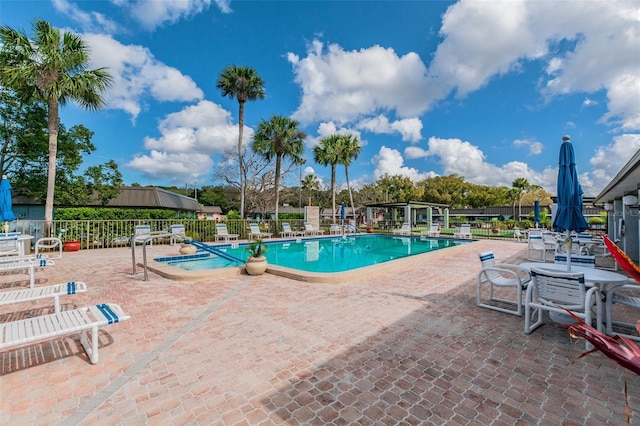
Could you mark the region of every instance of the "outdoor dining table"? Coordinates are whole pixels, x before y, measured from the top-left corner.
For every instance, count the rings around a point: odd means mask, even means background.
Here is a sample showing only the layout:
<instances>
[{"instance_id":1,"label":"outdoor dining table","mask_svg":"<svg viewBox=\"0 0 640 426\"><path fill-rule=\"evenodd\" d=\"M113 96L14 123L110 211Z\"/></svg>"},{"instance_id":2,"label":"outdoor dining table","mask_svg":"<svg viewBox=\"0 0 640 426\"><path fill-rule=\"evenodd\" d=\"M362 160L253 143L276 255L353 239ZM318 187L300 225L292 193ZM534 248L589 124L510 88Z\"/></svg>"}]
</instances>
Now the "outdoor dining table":
<instances>
[{"instance_id":1,"label":"outdoor dining table","mask_svg":"<svg viewBox=\"0 0 640 426\"><path fill-rule=\"evenodd\" d=\"M584 274L585 285L591 287L596 286L603 295L604 299L603 302L606 302L607 292L615 288L623 285L629 283L629 278L625 275L607 270L572 265L570 271L567 270L567 264L544 263L532 262L525 262L518 265L529 272L533 268L537 268L552 271L563 272L572 272L570 273L580 272ZM556 320L552 317L556 322L565 322L565 317L556 316ZM602 320L606 321L606 317Z\"/></svg>"}]
</instances>

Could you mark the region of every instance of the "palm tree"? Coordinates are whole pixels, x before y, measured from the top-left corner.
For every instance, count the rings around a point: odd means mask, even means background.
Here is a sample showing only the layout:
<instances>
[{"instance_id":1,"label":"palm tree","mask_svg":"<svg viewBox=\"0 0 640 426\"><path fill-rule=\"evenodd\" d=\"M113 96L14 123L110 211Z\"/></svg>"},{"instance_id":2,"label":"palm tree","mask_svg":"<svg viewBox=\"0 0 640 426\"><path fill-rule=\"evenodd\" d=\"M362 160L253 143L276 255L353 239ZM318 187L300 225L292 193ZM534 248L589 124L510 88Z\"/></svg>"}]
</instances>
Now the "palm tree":
<instances>
[{"instance_id":1,"label":"palm tree","mask_svg":"<svg viewBox=\"0 0 640 426\"><path fill-rule=\"evenodd\" d=\"M299 122L293 119L283 116L273 115L269 121L261 121L255 134L252 147L253 151L270 161L275 157L276 162L275 167L275 232L278 233L278 219L279 197L281 170L281 166L283 158L290 158L294 164L303 164L305 160L301 156L304 150L304 140L307 136L307 134L298 129Z\"/></svg>"},{"instance_id":2,"label":"palm tree","mask_svg":"<svg viewBox=\"0 0 640 426\"><path fill-rule=\"evenodd\" d=\"M301 182L302 189L308 194L309 200L308 205L311 205L312 201L311 199L313 191L319 190L320 186L320 182L318 178L313 174L309 174L304 177Z\"/></svg>"},{"instance_id":3,"label":"palm tree","mask_svg":"<svg viewBox=\"0 0 640 426\"><path fill-rule=\"evenodd\" d=\"M518 216L516 220L520 222L521 212L521 203L523 194L531 189L531 185L526 178L521 177L515 179L512 183L512 187L514 191L518 204Z\"/></svg>"},{"instance_id":4,"label":"palm tree","mask_svg":"<svg viewBox=\"0 0 640 426\"><path fill-rule=\"evenodd\" d=\"M0 80L3 85L12 89L24 100L36 99L47 103L48 117L49 151L47 189L45 208L45 236L50 236L53 213L59 116L59 106L63 106L69 101L74 101L87 110L96 110L105 105L101 95L111 84L112 78L104 68L90 70L86 69L89 62L89 47L81 37L67 31L63 32L43 20L36 20L33 25L35 38L31 41L23 31L17 31L7 26L0 26Z\"/></svg>"},{"instance_id":5,"label":"palm tree","mask_svg":"<svg viewBox=\"0 0 640 426\"><path fill-rule=\"evenodd\" d=\"M256 70L250 67L246 67L231 65L226 67L219 77L216 87L222 91L222 95L231 99L236 98L239 104L238 125L239 129L238 140L238 158L240 173L240 184L241 200L240 211L241 219L245 217L246 172L244 163L242 146L244 119L244 106L247 101L253 101L257 99L264 99L265 96L264 83L263 79L257 74Z\"/></svg>"},{"instance_id":6,"label":"palm tree","mask_svg":"<svg viewBox=\"0 0 640 426\"><path fill-rule=\"evenodd\" d=\"M315 161L324 166L331 165L331 181L332 203L332 220L335 224L336 200L335 202L336 192L336 167L340 162L342 157L343 147L342 139L341 135L334 134L321 139L319 145L313 148Z\"/></svg>"},{"instance_id":7,"label":"palm tree","mask_svg":"<svg viewBox=\"0 0 640 426\"><path fill-rule=\"evenodd\" d=\"M353 215L355 220L355 208L350 183L348 171L348 167L351 163L352 159L356 160L362 149L359 142L358 138L352 135L341 135L342 143L342 154L340 159L340 163L344 165L345 169L345 173L347 186Z\"/></svg>"}]
</instances>

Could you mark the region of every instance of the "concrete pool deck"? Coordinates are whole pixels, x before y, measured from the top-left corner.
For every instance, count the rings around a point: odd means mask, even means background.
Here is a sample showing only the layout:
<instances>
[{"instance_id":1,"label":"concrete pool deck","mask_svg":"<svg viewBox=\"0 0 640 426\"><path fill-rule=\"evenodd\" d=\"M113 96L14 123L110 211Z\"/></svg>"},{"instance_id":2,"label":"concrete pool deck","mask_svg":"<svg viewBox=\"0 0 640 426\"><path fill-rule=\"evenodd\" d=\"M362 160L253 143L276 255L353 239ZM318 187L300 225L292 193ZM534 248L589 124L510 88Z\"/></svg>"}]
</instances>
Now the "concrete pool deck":
<instances>
[{"instance_id":1,"label":"concrete pool deck","mask_svg":"<svg viewBox=\"0 0 640 426\"><path fill-rule=\"evenodd\" d=\"M221 424L225 425L318 424L471 424L616 425L625 423L624 381L628 383L632 425L640 423L640 379L598 353L576 361L585 346L572 340L564 328L548 324L529 335L523 334L523 319L475 307L475 279L480 266L476 253L493 250L500 261L525 262L526 243L484 240L415 257L411 263L378 271L373 275L355 276L351 282L327 285L303 282L269 274L256 277L240 275L193 281L172 281L150 272L148 281L143 281L141 269L133 276L130 247L65 253L54 265L36 272L37 286L72 280L88 282L89 292L62 299L63 308L106 302L120 303L132 320L102 329L99 364L90 365L76 335L0 352L0 419L3 424L91 425L100 424ZM5 322L50 312L48 302L0 306L0 321ZM28 275L1 274L0 291L28 287ZM153 245L152 257L177 252L177 247Z\"/></svg>"}]
</instances>

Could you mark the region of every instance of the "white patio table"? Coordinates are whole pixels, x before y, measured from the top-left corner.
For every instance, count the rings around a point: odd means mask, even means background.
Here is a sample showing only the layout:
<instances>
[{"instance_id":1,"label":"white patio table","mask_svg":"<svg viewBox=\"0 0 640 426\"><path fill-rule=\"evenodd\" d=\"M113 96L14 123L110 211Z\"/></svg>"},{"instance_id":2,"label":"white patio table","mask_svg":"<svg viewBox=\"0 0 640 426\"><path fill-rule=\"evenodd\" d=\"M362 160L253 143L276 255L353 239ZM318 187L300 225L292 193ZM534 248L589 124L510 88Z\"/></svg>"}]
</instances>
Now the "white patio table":
<instances>
[{"instance_id":1,"label":"white patio table","mask_svg":"<svg viewBox=\"0 0 640 426\"><path fill-rule=\"evenodd\" d=\"M565 264L531 262L526 262L518 265L529 272L532 268L536 268L553 271L562 272L580 272L584 273L585 285L590 286L597 286L603 295L606 301L606 292L614 288L628 283L629 277L622 274L602 269L582 267L574 265L571 266L571 271L567 271L567 265ZM565 317L556 316L551 318L557 322L567 322ZM607 322L605 317L606 312L602 314L603 321Z\"/></svg>"}]
</instances>

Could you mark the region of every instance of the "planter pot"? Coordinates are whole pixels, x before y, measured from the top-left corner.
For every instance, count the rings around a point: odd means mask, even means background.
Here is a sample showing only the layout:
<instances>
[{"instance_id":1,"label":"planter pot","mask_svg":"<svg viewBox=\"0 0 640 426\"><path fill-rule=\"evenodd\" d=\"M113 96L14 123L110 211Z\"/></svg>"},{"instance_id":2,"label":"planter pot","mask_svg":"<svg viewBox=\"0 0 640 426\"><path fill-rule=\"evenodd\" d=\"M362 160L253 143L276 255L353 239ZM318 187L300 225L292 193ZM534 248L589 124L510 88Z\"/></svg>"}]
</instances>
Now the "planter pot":
<instances>
[{"instance_id":1,"label":"planter pot","mask_svg":"<svg viewBox=\"0 0 640 426\"><path fill-rule=\"evenodd\" d=\"M493 228L492 231L493 234L499 234L500 232L500 228Z\"/></svg>"},{"instance_id":2,"label":"planter pot","mask_svg":"<svg viewBox=\"0 0 640 426\"><path fill-rule=\"evenodd\" d=\"M259 257L249 257L246 262L245 269L248 275L261 275L265 273L267 268L267 259L263 255Z\"/></svg>"},{"instance_id":3,"label":"planter pot","mask_svg":"<svg viewBox=\"0 0 640 426\"><path fill-rule=\"evenodd\" d=\"M194 246L190 244L182 244L179 250L180 254L185 255L194 254L197 252L197 248Z\"/></svg>"},{"instance_id":4,"label":"planter pot","mask_svg":"<svg viewBox=\"0 0 640 426\"><path fill-rule=\"evenodd\" d=\"M370 227L366 229L367 233L373 233L373 228Z\"/></svg>"},{"instance_id":5,"label":"planter pot","mask_svg":"<svg viewBox=\"0 0 640 426\"><path fill-rule=\"evenodd\" d=\"M66 252L72 252L79 251L81 247L81 242L79 241L68 241L63 243L63 250Z\"/></svg>"}]
</instances>

